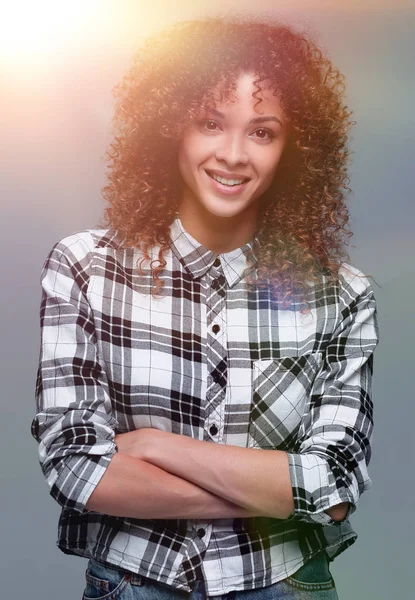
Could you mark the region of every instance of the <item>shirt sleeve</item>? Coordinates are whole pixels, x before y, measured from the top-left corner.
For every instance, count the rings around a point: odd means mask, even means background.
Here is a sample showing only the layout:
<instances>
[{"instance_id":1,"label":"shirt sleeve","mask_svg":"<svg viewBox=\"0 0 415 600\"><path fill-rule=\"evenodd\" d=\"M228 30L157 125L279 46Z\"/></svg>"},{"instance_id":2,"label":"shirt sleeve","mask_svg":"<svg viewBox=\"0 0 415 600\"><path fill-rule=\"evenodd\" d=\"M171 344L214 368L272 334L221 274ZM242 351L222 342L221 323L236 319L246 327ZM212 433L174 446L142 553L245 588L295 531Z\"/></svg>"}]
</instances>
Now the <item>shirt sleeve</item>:
<instances>
[{"instance_id":1,"label":"shirt sleeve","mask_svg":"<svg viewBox=\"0 0 415 600\"><path fill-rule=\"evenodd\" d=\"M93 245L91 236L87 239L84 233L59 242L48 255L41 275L42 295L40 316L41 320L41 347L36 389L37 413L31 425L32 434L39 443L39 455L41 467L48 483L52 497L63 507L82 513L89 498L105 471L117 448L114 442L114 433L116 422L112 413L106 376L98 357L93 317L86 294L90 279L90 272L93 256Z\"/></svg>"},{"instance_id":2,"label":"shirt sleeve","mask_svg":"<svg viewBox=\"0 0 415 600\"><path fill-rule=\"evenodd\" d=\"M371 381L373 366L373 353L378 341L378 331L375 302L372 289L366 278L354 270L353 275L342 276L340 285L338 325L324 353L323 364L314 381L298 437L298 453L287 453L295 508L289 519L326 525L337 523L324 511L342 502L350 502L347 518L355 509L359 497L371 484L367 468L370 460L373 423L373 407L371 397Z\"/></svg>"}]
</instances>

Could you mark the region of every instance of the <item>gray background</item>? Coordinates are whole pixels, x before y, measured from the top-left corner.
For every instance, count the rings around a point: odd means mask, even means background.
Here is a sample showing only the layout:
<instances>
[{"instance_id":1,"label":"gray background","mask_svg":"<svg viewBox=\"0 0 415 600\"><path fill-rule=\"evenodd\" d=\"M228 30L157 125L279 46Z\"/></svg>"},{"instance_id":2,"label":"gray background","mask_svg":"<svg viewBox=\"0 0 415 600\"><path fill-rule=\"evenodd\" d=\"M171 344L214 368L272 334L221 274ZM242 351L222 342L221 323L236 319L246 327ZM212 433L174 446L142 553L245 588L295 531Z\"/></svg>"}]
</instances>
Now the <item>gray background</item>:
<instances>
[{"instance_id":1,"label":"gray background","mask_svg":"<svg viewBox=\"0 0 415 600\"><path fill-rule=\"evenodd\" d=\"M59 507L50 497L38 464L37 447L28 429L35 410L34 387L39 345L39 274L47 253L56 241L69 234L97 224L104 207L99 192L105 181L104 153L110 138L110 120L113 104L111 88L120 79L142 37L173 21L235 8L242 12L251 8L248 1L218 2L175 2L154 0L150 3L102 0L95 12L79 18L78 30L17 47L0 45L0 112L1 128L0 161L2 217L1 252L2 283L1 306L2 447L1 458L1 591L3 598L76 600L82 596L86 560L61 554L55 545ZM411 383L414 298L414 211L412 197L415 119L414 114L414 6L404 2L337 2L295 1L281 3L262 0L259 7L301 26L310 26L319 33L320 41L347 78L348 101L357 122L352 134L353 160L350 171L353 193L350 203L354 233L351 251L352 263L375 278L382 339L375 358L374 394L376 422L371 469L373 487L363 498L352 522L359 535L357 543L331 564L341 600L413 598L412 578L414 526L413 429L414 418Z\"/></svg>"}]
</instances>

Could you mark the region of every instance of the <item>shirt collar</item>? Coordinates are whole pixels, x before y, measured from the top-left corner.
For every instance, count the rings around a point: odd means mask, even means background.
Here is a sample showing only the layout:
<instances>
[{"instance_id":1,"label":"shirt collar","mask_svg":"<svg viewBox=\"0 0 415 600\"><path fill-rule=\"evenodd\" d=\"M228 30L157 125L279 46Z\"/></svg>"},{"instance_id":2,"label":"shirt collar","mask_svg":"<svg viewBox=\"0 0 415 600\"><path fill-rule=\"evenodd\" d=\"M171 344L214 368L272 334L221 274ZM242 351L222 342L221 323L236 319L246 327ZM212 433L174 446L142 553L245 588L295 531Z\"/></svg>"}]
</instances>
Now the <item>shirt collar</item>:
<instances>
[{"instance_id":1,"label":"shirt collar","mask_svg":"<svg viewBox=\"0 0 415 600\"><path fill-rule=\"evenodd\" d=\"M212 251L207 249L188 233L184 228L178 216L172 223L170 227L171 249L175 255L185 268L194 278L198 278L204 275L212 266L215 260L219 257L222 266L223 272L229 286L232 287L241 280L245 270L248 266L247 255L253 248L253 240L236 249L229 252L218 255ZM253 255L254 265L257 261L255 255Z\"/></svg>"}]
</instances>

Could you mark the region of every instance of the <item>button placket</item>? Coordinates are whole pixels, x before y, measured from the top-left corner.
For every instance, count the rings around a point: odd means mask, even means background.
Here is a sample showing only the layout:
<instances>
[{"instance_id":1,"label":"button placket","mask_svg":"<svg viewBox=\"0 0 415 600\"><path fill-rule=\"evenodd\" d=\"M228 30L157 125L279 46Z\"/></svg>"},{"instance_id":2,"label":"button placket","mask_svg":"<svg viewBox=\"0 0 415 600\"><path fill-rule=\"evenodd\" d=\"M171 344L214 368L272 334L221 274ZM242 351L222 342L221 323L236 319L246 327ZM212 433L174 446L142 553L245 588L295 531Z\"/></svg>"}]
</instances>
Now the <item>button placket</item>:
<instances>
[{"instance_id":1,"label":"button placket","mask_svg":"<svg viewBox=\"0 0 415 600\"><path fill-rule=\"evenodd\" d=\"M224 318L226 314L226 280L223 274L220 260L217 258L207 276L206 310L207 340L206 354L207 362L207 375L206 412L205 410L206 425L204 436L204 440L212 440L212 435L217 435L221 428L224 416L224 402L226 394L228 363L227 353L226 324Z\"/></svg>"}]
</instances>

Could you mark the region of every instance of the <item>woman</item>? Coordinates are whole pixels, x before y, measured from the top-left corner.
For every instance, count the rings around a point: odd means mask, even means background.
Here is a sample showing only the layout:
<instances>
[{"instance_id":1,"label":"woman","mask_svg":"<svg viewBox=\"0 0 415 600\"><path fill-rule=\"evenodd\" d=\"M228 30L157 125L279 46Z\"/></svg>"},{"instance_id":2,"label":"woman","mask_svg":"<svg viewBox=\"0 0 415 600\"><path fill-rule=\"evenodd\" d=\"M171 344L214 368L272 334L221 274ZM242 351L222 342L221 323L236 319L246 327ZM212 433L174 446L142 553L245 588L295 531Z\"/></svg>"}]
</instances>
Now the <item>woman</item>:
<instances>
[{"instance_id":1,"label":"woman","mask_svg":"<svg viewBox=\"0 0 415 600\"><path fill-rule=\"evenodd\" d=\"M370 482L367 471L372 427L370 384L377 330L373 292L365 276L344 262L347 227L347 133L350 115L343 101L343 78L312 40L281 24L231 18L183 22L147 42L118 89L115 139L109 153L110 165L105 228L72 235L58 243L47 258L42 277L42 347L37 389L38 411L31 430L40 444L40 460L53 497L62 505L58 546L65 552L89 558L84 598L140 599L225 597L249 600L280 598L338 598L327 563L357 538L347 519Z\"/></svg>"}]
</instances>

